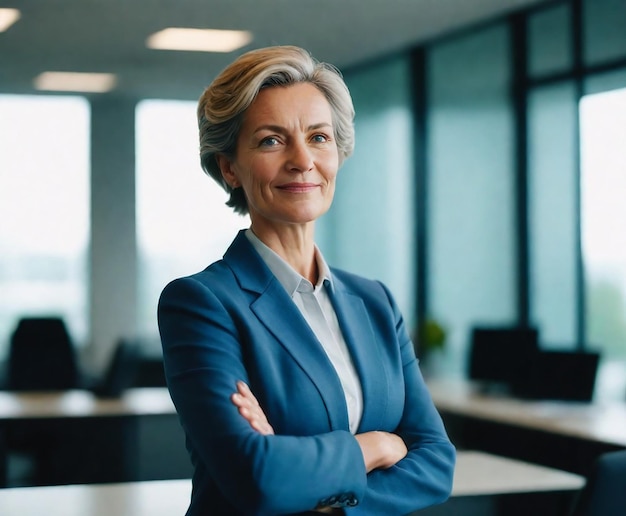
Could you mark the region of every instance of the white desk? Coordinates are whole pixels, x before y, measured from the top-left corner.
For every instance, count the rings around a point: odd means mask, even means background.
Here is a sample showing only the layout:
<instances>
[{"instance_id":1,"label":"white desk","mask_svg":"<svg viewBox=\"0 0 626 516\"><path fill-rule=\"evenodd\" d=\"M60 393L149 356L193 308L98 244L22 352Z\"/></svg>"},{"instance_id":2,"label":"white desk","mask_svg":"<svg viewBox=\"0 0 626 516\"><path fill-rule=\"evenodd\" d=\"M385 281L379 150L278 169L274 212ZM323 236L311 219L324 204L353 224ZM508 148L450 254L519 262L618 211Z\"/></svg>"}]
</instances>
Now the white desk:
<instances>
[{"instance_id":1,"label":"white desk","mask_svg":"<svg viewBox=\"0 0 626 516\"><path fill-rule=\"evenodd\" d=\"M171 415L176 413L167 388L138 388L128 390L119 398L109 399L96 397L93 393L83 390L74 390L58 392L14 392L0 391L0 420L23 420L28 419L115 416Z\"/></svg>"},{"instance_id":2,"label":"white desk","mask_svg":"<svg viewBox=\"0 0 626 516\"><path fill-rule=\"evenodd\" d=\"M430 380L428 386L436 406L439 410L459 415L523 427L615 446L626 447L626 403L593 403L546 401L533 401L482 393L468 381Z\"/></svg>"},{"instance_id":3,"label":"white desk","mask_svg":"<svg viewBox=\"0 0 626 516\"><path fill-rule=\"evenodd\" d=\"M531 492L579 490L586 482L581 476L542 466L476 451L459 451L453 486L452 496L475 496Z\"/></svg>"},{"instance_id":4,"label":"white desk","mask_svg":"<svg viewBox=\"0 0 626 516\"><path fill-rule=\"evenodd\" d=\"M190 480L168 480L166 481L138 482L121 484L89 485L19 488L0 490L0 513L4 516L95 516L182 516L188 505L191 486ZM453 487L453 497L466 496L483 496L503 494L555 491L577 491L585 484L582 477L552 469L472 451L459 452Z\"/></svg>"},{"instance_id":5,"label":"white desk","mask_svg":"<svg viewBox=\"0 0 626 516\"><path fill-rule=\"evenodd\" d=\"M97 484L39 487L12 488L0 490L0 513L4 516L172 516L184 516L190 495L190 480L161 480L157 481L111 484Z\"/></svg>"}]
</instances>

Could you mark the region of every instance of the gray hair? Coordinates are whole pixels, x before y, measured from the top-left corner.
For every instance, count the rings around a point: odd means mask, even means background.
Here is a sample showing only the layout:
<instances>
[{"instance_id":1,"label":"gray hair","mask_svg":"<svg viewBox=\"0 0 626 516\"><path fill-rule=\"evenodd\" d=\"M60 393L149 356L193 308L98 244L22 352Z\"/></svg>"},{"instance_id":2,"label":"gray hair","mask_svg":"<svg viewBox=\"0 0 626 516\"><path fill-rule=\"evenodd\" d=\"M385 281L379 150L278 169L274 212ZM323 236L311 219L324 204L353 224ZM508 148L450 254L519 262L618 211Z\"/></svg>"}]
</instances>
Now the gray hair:
<instances>
[{"instance_id":1,"label":"gray hair","mask_svg":"<svg viewBox=\"0 0 626 516\"><path fill-rule=\"evenodd\" d=\"M247 201L241 187L233 188L223 179L215 154L222 154L231 159L235 158L238 134L241 128L245 111L253 102L261 89L269 87L286 86L298 83L310 83L319 89L330 104L339 156L339 163L351 155L354 147L354 110L350 93L338 69L327 63L318 62L306 50L293 46L276 46L255 50L245 53L228 66L204 91L199 100L197 111L200 145L200 160L202 169L218 183L231 196L226 204L242 215L248 213Z\"/></svg>"}]
</instances>

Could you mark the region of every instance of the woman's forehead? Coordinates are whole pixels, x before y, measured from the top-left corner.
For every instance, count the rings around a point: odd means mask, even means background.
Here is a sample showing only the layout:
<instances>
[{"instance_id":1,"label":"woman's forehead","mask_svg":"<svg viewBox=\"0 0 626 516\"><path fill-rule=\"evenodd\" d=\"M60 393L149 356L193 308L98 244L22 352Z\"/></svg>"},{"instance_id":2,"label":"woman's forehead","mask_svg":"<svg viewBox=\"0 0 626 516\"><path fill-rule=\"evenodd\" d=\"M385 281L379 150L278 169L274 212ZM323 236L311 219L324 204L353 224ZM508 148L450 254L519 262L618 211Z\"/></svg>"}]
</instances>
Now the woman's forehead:
<instances>
[{"instance_id":1,"label":"woman's forehead","mask_svg":"<svg viewBox=\"0 0 626 516\"><path fill-rule=\"evenodd\" d=\"M309 124L332 123L332 109L324 94L315 86L309 83L299 83L287 86L274 86L262 89L244 114L244 125L264 123L271 123L281 125L287 123L292 123L297 119L305 121Z\"/></svg>"}]
</instances>

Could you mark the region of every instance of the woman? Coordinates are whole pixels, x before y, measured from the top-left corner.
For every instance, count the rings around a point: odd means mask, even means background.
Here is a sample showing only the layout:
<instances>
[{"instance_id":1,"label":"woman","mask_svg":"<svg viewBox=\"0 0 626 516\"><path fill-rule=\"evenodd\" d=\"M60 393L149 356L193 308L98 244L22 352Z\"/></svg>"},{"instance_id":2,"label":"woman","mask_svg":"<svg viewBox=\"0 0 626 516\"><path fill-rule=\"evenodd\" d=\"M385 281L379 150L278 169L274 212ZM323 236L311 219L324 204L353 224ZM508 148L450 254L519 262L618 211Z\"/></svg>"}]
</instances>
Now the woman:
<instances>
[{"instance_id":1,"label":"woman","mask_svg":"<svg viewBox=\"0 0 626 516\"><path fill-rule=\"evenodd\" d=\"M197 274L171 282L162 292L158 314L168 386L187 437L187 446L195 469L189 515L231 515L315 513L381 515L403 514L446 500L451 488L455 453L423 382L403 320L388 290L380 283L328 267L314 241L314 221L328 210L333 198L338 167L352 153L354 136L352 99L339 73L331 66L314 61L306 51L295 47L273 47L246 53L222 72L201 96L198 108L201 162L204 170L230 194L229 204L238 213L250 213L251 227L239 233L221 260Z\"/></svg>"}]
</instances>

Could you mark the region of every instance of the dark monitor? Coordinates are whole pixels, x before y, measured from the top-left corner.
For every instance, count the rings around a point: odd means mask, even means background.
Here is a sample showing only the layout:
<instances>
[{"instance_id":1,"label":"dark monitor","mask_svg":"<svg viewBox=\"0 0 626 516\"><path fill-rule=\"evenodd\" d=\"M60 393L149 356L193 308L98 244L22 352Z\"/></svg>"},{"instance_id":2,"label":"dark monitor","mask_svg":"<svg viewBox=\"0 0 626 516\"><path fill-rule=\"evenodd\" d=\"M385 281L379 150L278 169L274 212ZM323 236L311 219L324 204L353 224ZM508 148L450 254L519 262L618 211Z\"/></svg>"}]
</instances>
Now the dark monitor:
<instances>
[{"instance_id":1,"label":"dark monitor","mask_svg":"<svg viewBox=\"0 0 626 516\"><path fill-rule=\"evenodd\" d=\"M568 351L542 351L535 356L531 363L530 373L526 381L520 384L516 390L520 396L536 399L544 399L587 402L592 400L594 391L600 356L598 352Z\"/></svg>"},{"instance_id":2,"label":"dark monitor","mask_svg":"<svg viewBox=\"0 0 626 516\"><path fill-rule=\"evenodd\" d=\"M532 358L538 351L538 329L529 327L474 327L471 334L468 378L472 380L489 384L501 384L507 387L520 382L528 372Z\"/></svg>"}]
</instances>

